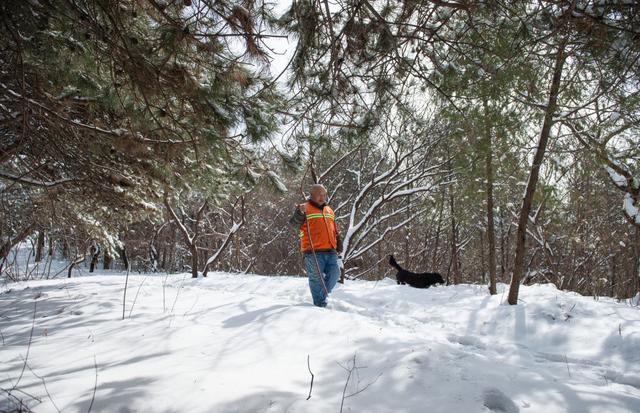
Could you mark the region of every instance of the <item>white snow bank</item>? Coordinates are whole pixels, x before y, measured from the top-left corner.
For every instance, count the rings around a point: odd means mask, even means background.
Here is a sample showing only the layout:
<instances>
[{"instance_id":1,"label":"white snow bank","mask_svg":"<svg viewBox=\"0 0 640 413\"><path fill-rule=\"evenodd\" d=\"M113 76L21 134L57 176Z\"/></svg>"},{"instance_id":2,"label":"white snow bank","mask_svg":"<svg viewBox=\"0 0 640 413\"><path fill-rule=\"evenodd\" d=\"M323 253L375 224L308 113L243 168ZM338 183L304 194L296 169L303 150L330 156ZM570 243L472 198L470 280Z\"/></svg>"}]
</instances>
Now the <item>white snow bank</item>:
<instances>
[{"instance_id":1,"label":"white snow bank","mask_svg":"<svg viewBox=\"0 0 640 413\"><path fill-rule=\"evenodd\" d=\"M345 393L344 412L625 412L640 411L640 309L604 297L597 301L547 285L521 286L521 306L504 305L504 285L499 285L499 295L489 297L484 286L461 285L420 290L397 285L388 280L376 283L361 281L338 285L326 310L311 306L306 278L241 275L213 273L206 279L190 279L188 275L169 276L163 289L163 275L129 277L127 316L139 287L139 293L131 317L121 321L123 276L97 276L12 284L9 291L0 294L0 330L2 334L0 388L10 389L21 374L36 306L33 336L26 370L14 394L40 413L57 411L36 374L44 378L53 402L63 412L87 411L93 397L97 362L97 384L92 412L339 412L344 387L355 356L357 369L352 372ZM306 357L315 376L312 397L307 400L310 378ZM0 410L10 407L9 400L2 400ZM30 399L25 393L42 399L40 403Z\"/></svg>"}]
</instances>

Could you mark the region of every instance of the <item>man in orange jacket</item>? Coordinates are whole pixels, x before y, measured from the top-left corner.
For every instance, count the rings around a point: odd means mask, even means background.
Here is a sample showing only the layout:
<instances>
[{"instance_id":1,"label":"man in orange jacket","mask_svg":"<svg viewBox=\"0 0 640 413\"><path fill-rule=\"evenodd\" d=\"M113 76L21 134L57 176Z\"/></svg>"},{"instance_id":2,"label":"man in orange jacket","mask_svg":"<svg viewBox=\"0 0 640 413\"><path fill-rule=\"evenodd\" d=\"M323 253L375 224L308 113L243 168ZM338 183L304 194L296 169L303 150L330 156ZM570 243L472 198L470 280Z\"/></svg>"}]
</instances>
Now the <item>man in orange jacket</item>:
<instances>
[{"instance_id":1,"label":"man in orange jacket","mask_svg":"<svg viewBox=\"0 0 640 413\"><path fill-rule=\"evenodd\" d=\"M315 305L321 307L327 307L327 293L331 292L339 278L342 262L338 255L342 250L342 240L338 233L333 210L326 202L327 198L327 192L323 185L316 184L311 187L309 199L305 203L297 205L294 213L289 222L293 226L299 229L300 247L303 254L305 269L308 275L311 294ZM323 281L326 288L326 293L323 285ZM318 275L318 266L320 271Z\"/></svg>"}]
</instances>

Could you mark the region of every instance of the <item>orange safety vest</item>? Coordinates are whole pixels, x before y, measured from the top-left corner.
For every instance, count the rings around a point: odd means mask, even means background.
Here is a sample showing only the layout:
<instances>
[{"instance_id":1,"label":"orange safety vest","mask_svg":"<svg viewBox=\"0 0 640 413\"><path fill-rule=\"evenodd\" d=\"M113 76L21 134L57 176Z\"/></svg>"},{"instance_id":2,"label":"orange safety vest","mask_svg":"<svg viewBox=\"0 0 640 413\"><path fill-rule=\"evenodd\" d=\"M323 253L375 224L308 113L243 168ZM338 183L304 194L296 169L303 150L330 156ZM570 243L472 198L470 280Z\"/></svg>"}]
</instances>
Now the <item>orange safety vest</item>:
<instances>
[{"instance_id":1,"label":"orange safety vest","mask_svg":"<svg viewBox=\"0 0 640 413\"><path fill-rule=\"evenodd\" d=\"M300 240L300 245L302 252L312 252L309 235L307 229L311 231L311 239L313 242L313 249L316 251L324 251L337 250L337 228L334 221L335 218L333 210L327 204L322 208L318 208L309 201L305 202L306 219L300 226L300 230L299 234Z\"/></svg>"}]
</instances>

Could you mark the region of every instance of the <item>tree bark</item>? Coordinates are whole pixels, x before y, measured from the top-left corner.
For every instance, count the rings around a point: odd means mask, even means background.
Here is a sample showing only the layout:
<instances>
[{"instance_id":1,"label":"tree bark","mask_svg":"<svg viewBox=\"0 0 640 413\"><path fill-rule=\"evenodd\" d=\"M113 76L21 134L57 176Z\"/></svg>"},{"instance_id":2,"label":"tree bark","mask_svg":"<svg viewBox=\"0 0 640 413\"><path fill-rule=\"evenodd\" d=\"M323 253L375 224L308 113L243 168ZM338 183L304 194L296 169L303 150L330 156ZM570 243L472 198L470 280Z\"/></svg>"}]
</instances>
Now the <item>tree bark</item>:
<instances>
[{"instance_id":1,"label":"tree bark","mask_svg":"<svg viewBox=\"0 0 640 413\"><path fill-rule=\"evenodd\" d=\"M514 261L514 265L507 302L511 305L516 305L518 300L519 288L524 269L524 261L526 250L525 246L526 242L526 229L540 170L544 157L550 134L551 128L554 122L553 117L556 111L558 94L560 87L562 72L565 60L565 56L566 38L563 37L556 53L552 80L542 128L538 144L529 176L522 203L519 216L516 240L516 253Z\"/></svg>"}]
</instances>

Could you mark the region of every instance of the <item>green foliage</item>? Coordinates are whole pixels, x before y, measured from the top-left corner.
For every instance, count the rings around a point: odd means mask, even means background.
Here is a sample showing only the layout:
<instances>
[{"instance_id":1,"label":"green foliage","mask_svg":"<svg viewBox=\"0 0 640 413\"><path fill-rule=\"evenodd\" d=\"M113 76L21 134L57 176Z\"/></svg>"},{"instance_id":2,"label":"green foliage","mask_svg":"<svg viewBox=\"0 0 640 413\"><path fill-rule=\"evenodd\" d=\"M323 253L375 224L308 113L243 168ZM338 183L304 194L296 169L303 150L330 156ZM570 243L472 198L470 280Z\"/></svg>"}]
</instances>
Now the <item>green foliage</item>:
<instances>
[{"instance_id":1,"label":"green foliage","mask_svg":"<svg viewBox=\"0 0 640 413\"><path fill-rule=\"evenodd\" d=\"M29 127L42 132L26 135L32 140L0 165L4 172L26 177L35 166L59 164L61 168L38 168L36 177L43 181L68 180L61 192L66 195L81 189L84 199L65 198L66 208L73 208L88 226L106 228L105 216L98 218L86 206L120 212L109 217L120 224L110 226L110 233L118 232L117 226L129 220L146 219L145 205L159 204L163 191L196 191L210 197L225 197L242 189L246 183L241 171L251 162L253 170L265 173L268 169L251 150L251 146L272 135L279 127L275 112L283 99L255 61L265 57L255 37L262 22L270 19L268 7L245 8L235 1L210 3L200 8L189 7L181 2L166 4L132 1L4 2L1 6L4 29L0 38L2 95L8 99L6 108L29 118ZM11 125L8 135L13 140L23 135L21 122ZM34 102L28 115L23 113L24 103L16 94ZM43 194L38 188L32 188L36 199ZM16 156L23 160L21 166L13 161ZM246 49L237 46L242 41Z\"/></svg>"}]
</instances>

